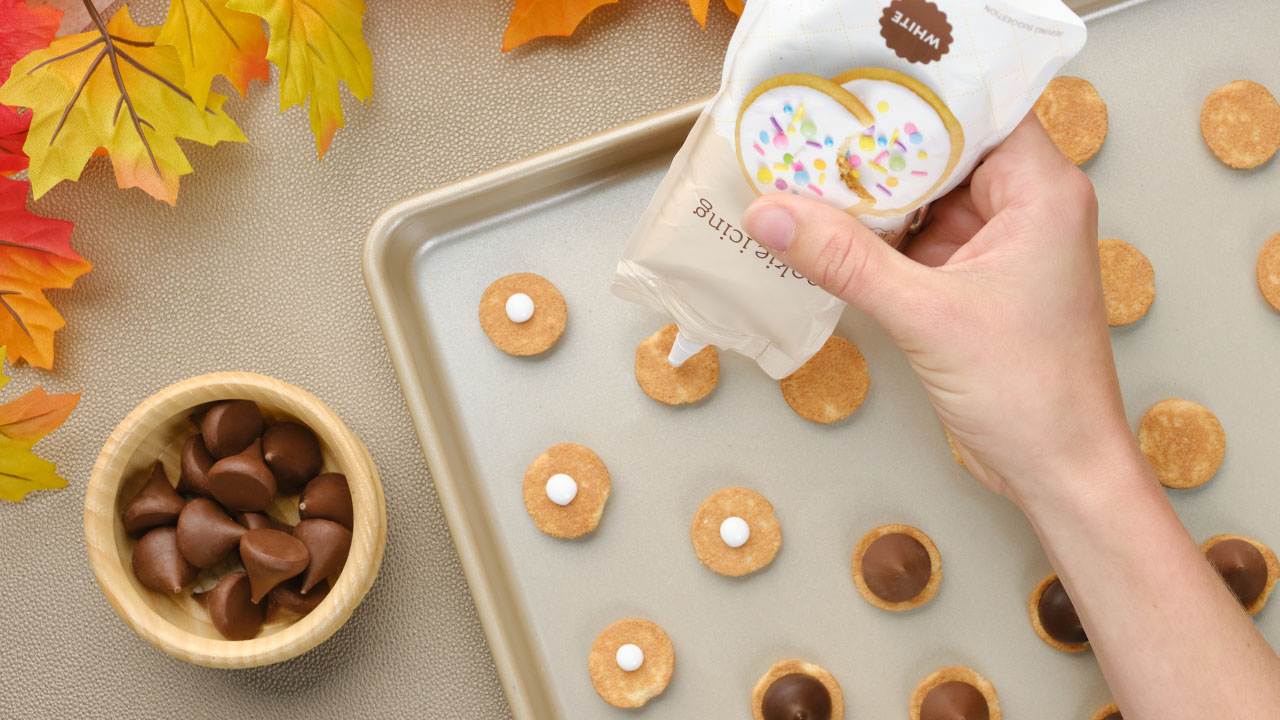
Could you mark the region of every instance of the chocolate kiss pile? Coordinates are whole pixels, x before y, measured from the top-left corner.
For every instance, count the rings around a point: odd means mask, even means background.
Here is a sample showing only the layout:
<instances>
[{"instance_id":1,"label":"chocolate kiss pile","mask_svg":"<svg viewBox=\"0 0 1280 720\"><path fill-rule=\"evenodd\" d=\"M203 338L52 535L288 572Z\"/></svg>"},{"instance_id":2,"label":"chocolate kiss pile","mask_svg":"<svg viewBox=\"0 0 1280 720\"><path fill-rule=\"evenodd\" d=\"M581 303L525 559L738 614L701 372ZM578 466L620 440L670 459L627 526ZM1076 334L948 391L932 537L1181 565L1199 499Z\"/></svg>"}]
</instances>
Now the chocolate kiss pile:
<instances>
[{"instance_id":1,"label":"chocolate kiss pile","mask_svg":"<svg viewBox=\"0 0 1280 720\"><path fill-rule=\"evenodd\" d=\"M303 615L316 608L329 591L328 579L342 571L352 541L353 506L345 475L321 472L322 457L318 439L310 429L293 421L266 425L257 404L247 400L232 400L215 404L195 420L200 432L187 440L180 451L181 471L176 491L157 460L144 487L124 506L120 519L126 532L138 537L131 564L138 581L151 591L174 594L195 583L202 571L229 565L225 562L236 553L244 570L223 575L211 591L204 593L213 625L231 641L255 638L264 624L269 607ZM299 494L299 523L292 527L265 512L277 495Z\"/></svg>"}]
</instances>

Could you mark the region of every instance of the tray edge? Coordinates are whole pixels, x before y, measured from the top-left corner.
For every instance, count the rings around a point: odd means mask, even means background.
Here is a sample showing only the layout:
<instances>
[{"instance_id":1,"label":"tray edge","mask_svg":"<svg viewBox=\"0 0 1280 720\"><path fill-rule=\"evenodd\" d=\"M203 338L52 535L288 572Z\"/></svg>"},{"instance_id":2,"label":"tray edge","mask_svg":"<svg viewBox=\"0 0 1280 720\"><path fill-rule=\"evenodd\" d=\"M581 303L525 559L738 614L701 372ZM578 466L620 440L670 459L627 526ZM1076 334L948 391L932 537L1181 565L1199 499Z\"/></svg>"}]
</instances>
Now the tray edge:
<instances>
[{"instance_id":1,"label":"tray edge","mask_svg":"<svg viewBox=\"0 0 1280 720\"><path fill-rule=\"evenodd\" d=\"M665 110L397 202L378 215L367 234L362 254L363 278L414 426L491 654L511 710L516 720L541 720L552 715L540 710L527 681L527 665L518 661L515 644L531 645L528 627L510 628L501 620L500 604L510 601L497 598L490 568L482 559L471 520L447 460L435 415L425 402L422 381L416 376L405 332L396 315L389 287L389 271L384 261L396 228L406 218L502 182L510 183L582 160L624 142L635 143L680 128L690 128L710 97L706 97ZM512 632L525 636L524 643L518 643Z\"/></svg>"}]
</instances>

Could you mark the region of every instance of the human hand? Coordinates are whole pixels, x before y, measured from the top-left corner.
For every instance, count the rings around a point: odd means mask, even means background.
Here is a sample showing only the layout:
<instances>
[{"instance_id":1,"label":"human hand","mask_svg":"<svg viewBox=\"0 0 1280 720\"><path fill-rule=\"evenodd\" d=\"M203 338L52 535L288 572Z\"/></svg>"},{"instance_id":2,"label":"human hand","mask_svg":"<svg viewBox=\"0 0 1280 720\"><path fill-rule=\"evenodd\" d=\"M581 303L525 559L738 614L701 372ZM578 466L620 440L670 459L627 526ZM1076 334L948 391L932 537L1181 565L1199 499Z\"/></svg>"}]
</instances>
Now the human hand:
<instances>
[{"instance_id":1,"label":"human hand","mask_svg":"<svg viewBox=\"0 0 1280 720\"><path fill-rule=\"evenodd\" d=\"M788 194L763 195L751 204L742 222L752 237L820 286L877 320L906 352L967 467L984 484L1022 506L1061 501L1063 492L1080 489L1077 479L1099 477L1091 465L1138 452L1126 422L1113 361L1101 287L1097 241L1097 204L1091 182L1057 150L1034 116L1030 115L974 172L969 183L935 202L930 222L902 255L849 215L819 202Z\"/></svg>"}]
</instances>

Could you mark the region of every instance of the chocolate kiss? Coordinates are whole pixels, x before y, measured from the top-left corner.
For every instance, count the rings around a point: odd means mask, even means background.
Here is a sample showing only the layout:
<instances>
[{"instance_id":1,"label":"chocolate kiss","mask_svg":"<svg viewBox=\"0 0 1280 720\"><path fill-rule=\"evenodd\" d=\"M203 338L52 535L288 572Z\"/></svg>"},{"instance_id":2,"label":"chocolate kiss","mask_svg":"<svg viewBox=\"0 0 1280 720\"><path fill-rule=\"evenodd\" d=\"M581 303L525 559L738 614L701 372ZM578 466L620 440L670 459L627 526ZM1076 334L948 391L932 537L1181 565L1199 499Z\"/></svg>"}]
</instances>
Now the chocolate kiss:
<instances>
[{"instance_id":1,"label":"chocolate kiss","mask_svg":"<svg viewBox=\"0 0 1280 720\"><path fill-rule=\"evenodd\" d=\"M311 589L310 594L304 595L300 592L301 578L296 577L279 584L269 592L269 600L271 604L304 616L314 610L327 595L330 590L327 581L323 580Z\"/></svg>"},{"instance_id":2,"label":"chocolate kiss","mask_svg":"<svg viewBox=\"0 0 1280 720\"><path fill-rule=\"evenodd\" d=\"M125 507L122 512L122 523L127 533L136 534L156 526L174 524L183 507L183 500L169 483L162 464L158 460L153 466L150 477L147 482Z\"/></svg>"},{"instance_id":3,"label":"chocolate kiss","mask_svg":"<svg viewBox=\"0 0 1280 720\"><path fill-rule=\"evenodd\" d=\"M334 521L350 530L353 526L353 512L352 501L347 481L344 475L337 473L326 473L316 477L307 484L300 497L299 510L301 518L322 518Z\"/></svg>"},{"instance_id":4,"label":"chocolate kiss","mask_svg":"<svg viewBox=\"0 0 1280 720\"><path fill-rule=\"evenodd\" d=\"M307 547L310 555L310 561L302 578L301 593L306 594L322 580L340 571L345 563L352 539L352 532L335 522L325 519L314 518L302 520L294 529L293 535Z\"/></svg>"},{"instance_id":5,"label":"chocolate kiss","mask_svg":"<svg viewBox=\"0 0 1280 720\"><path fill-rule=\"evenodd\" d=\"M281 422L268 427L263 436L263 454L266 463L275 476L282 491L294 493L319 473L322 463L321 448L315 435L308 427L292 422Z\"/></svg>"},{"instance_id":6,"label":"chocolate kiss","mask_svg":"<svg viewBox=\"0 0 1280 720\"><path fill-rule=\"evenodd\" d=\"M261 450L261 440L255 440L243 452L217 461L208 472L208 484L214 498L228 510L243 511L263 511L270 503L276 492L276 482L271 472L264 463Z\"/></svg>"},{"instance_id":7,"label":"chocolate kiss","mask_svg":"<svg viewBox=\"0 0 1280 720\"><path fill-rule=\"evenodd\" d=\"M767 689L762 699L761 709L764 720L830 720L832 712L832 700L829 692L820 680L807 673L801 672L785 675L775 680Z\"/></svg>"},{"instance_id":8,"label":"chocolate kiss","mask_svg":"<svg viewBox=\"0 0 1280 720\"><path fill-rule=\"evenodd\" d=\"M231 516L241 525L250 530L262 528L274 529L287 533L292 533L293 526L280 521L264 512L236 512Z\"/></svg>"},{"instance_id":9,"label":"chocolate kiss","mask_svg":"<svg viewBox=\"0 0 1280 720\"><path fill-rule=\"evenodd\" d=\"M205 446L215 458L224 458L241 452L263 433L263 418L257 404L248 400L232 400L218 403L209 408L199 423Z\"/></svg>"},{"instance_id":10,"label":"chocolate kiss","mask_svg":"<svg viewBox=\"0 0 1280 720\"><path fill-rule=\"evenodd\" d=\"M178 593L185 586L195 581L199 569L187 561L179 550L176 529L167 525L151 530L141 538L135 546L132 561L133 572L143 586L156 592Z\"/></svg>"},{"instance_id":11,"label":"chocolate kiss","mask_svg":"<svg viewBox=\"0 0 1280 720\"><path fill-rule=\"evenodd\" d=\"M180 514L177 523L177 538L180 551L189 562L199 568L209 568L221 561L239 542L246 529L235 521L214 501L204 498L196 498L188 502Z\"/></svg>"},{"instance_id":12,"label":"chocolate kiss","mask_svg":"<svg viewBox=\"0 0 1280 720\"><path fill-rule=\"evenodd\" d=\"M184 444L180 452L180 462L181 472L177 488L179 493L207 497L211 495L208 486L208 473L215 461L204 445L202 436L197 434L188 439Z\"/></svg>"},{"instance_id":13,"label":"chocolate kiss","mask_svg":"<svg viewBox=\"0 0 1280 720\"><path fill-rule=\"evenodd\" d=\"M240 541L241 559L250 579L252 591L252 602L257 603L273 588L280 583L299 574L307 567L309 558L308 548L299 539L278 530L261 528L246 531Z\"/></svg>"},{"instance_id":14,"label":"chocolate kiss","mask_svg":"<svg viewBox=\"0 0 1280 720\"><path fill-rule=\"evenodd\" d=\"M217 630L226 638L232 640L248 640L258 635L265 619L266 606L255 604L251 599L251 584L247 574L242 571L225 576L208 595L208 608L212 622Z\"/></svg>"}]
</instances>

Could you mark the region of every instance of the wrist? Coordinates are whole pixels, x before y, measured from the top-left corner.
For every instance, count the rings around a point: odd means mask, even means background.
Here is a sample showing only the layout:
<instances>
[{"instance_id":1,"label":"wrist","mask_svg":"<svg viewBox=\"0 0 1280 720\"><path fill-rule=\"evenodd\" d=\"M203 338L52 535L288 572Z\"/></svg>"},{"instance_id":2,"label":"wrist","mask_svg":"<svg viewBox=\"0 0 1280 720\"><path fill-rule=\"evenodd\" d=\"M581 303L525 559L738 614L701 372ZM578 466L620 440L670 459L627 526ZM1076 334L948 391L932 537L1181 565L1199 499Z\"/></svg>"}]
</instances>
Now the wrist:
<instances>
[{"instance_id":1,"label":"wrist","mask_svg":"<svg viewBox=\"0 0 1280 720\"><path fill-rule=\"evenodd\" d=\"M1123 432L1109 434L1109 442L1095 445L1073 457L1048 462L1033 481L1011 485L1010 499L1021 509L1039 533L1053 523L1092 524L1115 508L1142 501L1150 496L1163 495L1148 462L1139 449L1136 440L1126 427Z\"/></svg>"}]
</instances>

